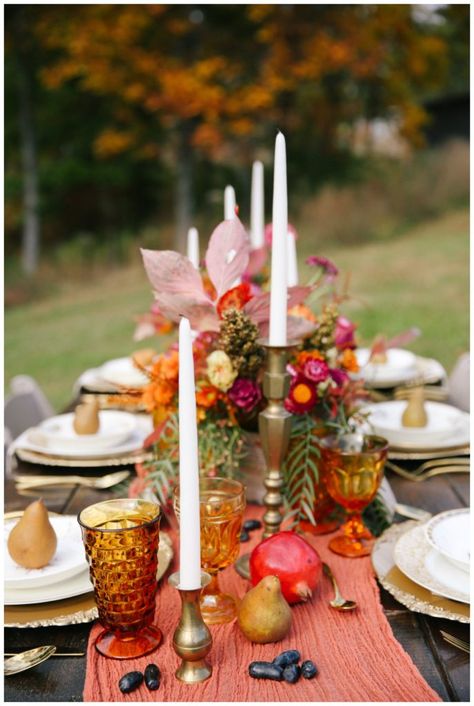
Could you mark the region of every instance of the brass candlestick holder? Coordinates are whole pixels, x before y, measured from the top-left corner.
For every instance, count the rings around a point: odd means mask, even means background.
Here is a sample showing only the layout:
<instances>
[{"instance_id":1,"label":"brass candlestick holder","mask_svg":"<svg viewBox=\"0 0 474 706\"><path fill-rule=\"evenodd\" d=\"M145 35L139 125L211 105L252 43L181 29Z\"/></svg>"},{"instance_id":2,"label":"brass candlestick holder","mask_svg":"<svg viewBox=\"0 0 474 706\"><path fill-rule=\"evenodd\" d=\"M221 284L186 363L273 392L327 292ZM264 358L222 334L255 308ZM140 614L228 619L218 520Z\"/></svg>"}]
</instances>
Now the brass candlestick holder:
<instances>
[{"instance_id":1,"label":"brass candlestick holder","mask_svg":"<svg viewBox=\"0 0 474 706\"><path fill-rule=\"evenodd\" d=\"M278 532L283 518L280 510L283 500L281 490L284 482L282 467L288 448L291 430L291 414L283 405L289 389L290 377L286 370L287 363L290 351L298 345L299 341L290 341L284 346L271 346L267 339L259 340L259 344L267 349L266 367L263 382L263 391L268 402L267 406L259 415L259 430L262 447L266 463L266 471L264 483L267 492L262 500L267 510L263 517L264 527L263 538L268 537ZM235 565L237 572L245 578L249 578L249 555L245 554L238 559Z\"/></svg>"},{"instance_id":2,"label":"brass candlestick holder","mask_svg":"<svg viewBox=\"0 0 474 706\"><path fill-rule=\"evenodd\" d=\"M200 597L202 589L212 580L209 574L201 572L201 587L193 590L181 589L179 585L179 571L169 576L169 583L179 591L182 604L182 610L180 620L173 637L173 647L176 653L182 660L181 664L175 672L176 677L185 683L196 683L204 681L212 675L212 666L204 659L212 647L212 636L202 617L200 607Z\"/></svg>"}]
</instances>

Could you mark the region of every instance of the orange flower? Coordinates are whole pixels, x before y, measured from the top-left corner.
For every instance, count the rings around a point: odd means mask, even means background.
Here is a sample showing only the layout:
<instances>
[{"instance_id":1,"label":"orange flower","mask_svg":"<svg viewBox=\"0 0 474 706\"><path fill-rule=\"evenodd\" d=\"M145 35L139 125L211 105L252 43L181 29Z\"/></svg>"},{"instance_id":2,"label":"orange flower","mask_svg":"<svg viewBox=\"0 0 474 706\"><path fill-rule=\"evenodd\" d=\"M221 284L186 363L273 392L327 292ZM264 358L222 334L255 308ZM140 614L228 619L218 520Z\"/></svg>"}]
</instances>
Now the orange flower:
<instances>
[{"instance_id":1,"label":"orange flower","mask_svg":"<svg viewBox=\"0 0 474 706\"><path fill-rule=\"evenodd\" d=\"M153 382L145 388L143 395L143 402L149 412L154 411L157 407L169 405L171 402L177 390L176 385L164 380L158 380Z\"/></svg>"},{"instance_id":2,"label":"orange flower","mask_svg":"<svg viewBox=\"0 0 474 706\"><path fill-rule=\"evenodd\" d=\"M303 367L306 362L310 359L324 360L324 356L317 350L312 350L308 351L301 351L297 356L297 365Z\"/></svg>"},{"instance_id":3,"label":"orange flower","mask_svg":"<svg viewBox=\"0 0 474 706\"><path fill-rule=\"evenodd\" d=\"M163 357L161 363L161 374L165 379L170 381L178 379L179 365L179 353L176 351L172 351L169 356Z\"/></svg>"},{"instance_id":4,"label":"orange flower","mask_svg":"<svg viewBox=\"0 0 474 706\"><path fill-rule=\"evenodd\" d=\"M215 387L208 385L210 386L205 386L196 392L196 401L198 406L205 408L209 408L215 405L219 397L219 391Z\"/></svg>"},{"instance_id":5,"label":"orange flower","mask_svg":"<svg viewBox=\"0 0 474 706\"><path fill-rule=\"evenodd\" d=\"M359 372L359 367L355 353L352 349L346 348L343 352L341 359L341 365L347 370L351 372Z\"/></svg>"},{"instance_id":6,"label":"orange flower","mask_svg":"<svg viewBox=\"0 0 474 706\"><path fill-rule=\"evenodd\" d=\"M293 398L295 402L302 405L306 404L313 398L314 394L310 387L303 383L299 383L293 388L292 393Z\"/></svg>"},{"instance_id":7,"label":"orange flower","mask_svg":"<svg viewBox=\"0 0 474 706\"><path fill-rule=\"evenodd\" d=\"M233 308L241 310L244 306L252 297L249 283L243 283L230 289L223 295L222 295L217 304L217 311L220 317L221 317L226 310Z\"/></svg>"}]
</instances>

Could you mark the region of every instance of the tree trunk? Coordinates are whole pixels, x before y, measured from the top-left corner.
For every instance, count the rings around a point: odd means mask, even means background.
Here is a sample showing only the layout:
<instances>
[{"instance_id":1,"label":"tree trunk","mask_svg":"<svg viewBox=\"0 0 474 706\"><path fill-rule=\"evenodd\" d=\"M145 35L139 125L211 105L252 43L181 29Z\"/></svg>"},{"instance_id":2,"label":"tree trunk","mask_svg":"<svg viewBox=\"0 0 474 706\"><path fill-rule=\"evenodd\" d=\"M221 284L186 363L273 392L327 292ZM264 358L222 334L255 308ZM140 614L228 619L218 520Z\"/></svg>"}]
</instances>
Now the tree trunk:
<instances>
[{"instance_id":1,"label":"tree trunk","mask_svg":"<svg viewBox=\"0 0 474 706\"><path fill-rule=\"evenodd\" d=\"M187 231L191 225L192 195L192 181L193 177L192 160L192 152L190 144L190 126L185 123L179 127L178 138L176 180L175 203L175 249L182 253L186 253L186 243Z\"/></svg>"},{"instance_id":2,"label":"tree trunk","mask_svg":"<svg viewBox=\"0 0 474 706\"><path fill-rule=\"evenodd\" d=\"M39 256L40 234L40 226L38 208L39 203L35 131L32 112L31 86L26 66L19 56L17 64L18 70L19 117L23 179L23 222L22 245L22 267L25 274L32 275L37 269Z\"/></svg>"}]
</instances>

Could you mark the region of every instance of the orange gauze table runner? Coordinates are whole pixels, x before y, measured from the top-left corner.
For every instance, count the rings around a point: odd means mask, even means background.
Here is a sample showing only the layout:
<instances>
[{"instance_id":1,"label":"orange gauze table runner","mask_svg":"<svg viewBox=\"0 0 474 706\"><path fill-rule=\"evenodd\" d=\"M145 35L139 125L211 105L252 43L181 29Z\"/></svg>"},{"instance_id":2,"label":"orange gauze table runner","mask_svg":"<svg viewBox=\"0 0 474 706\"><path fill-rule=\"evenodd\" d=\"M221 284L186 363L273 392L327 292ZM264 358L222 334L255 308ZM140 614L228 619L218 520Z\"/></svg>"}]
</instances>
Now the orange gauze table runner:
<instances>
[{"instance_id":1,"label":"orange gauze table runner","mask_svg":"<svg viewBox=\"0 0 474 706\"><path fill-rule=\"evenodd\" d=\"M235 622L220 626L211 626L213 646L208 658L214 668L210 679L198 685L183 684L173 675L180 661L172 649L172 637L179 619L181 602L177 591L168 584L167 575L160 583L157 598L156 621L164 636L161 646L152 654L135 660L111 660L99 655L92 644L101 629L99 623L92 627L88 649L84 701L169 702L189 701L202 702L276 702L280 701L317 702L351 701L358 702L399 701L405 702L440 701L438 694L429 687L408 655L394 637L383 611L369 558L348 559L338 556L326 549L330 535L311 537L307 535L308 539L333 569L345 596L358 601L356 612L340 613L327 606L333 595L329 581L323 576L310 602L292 607L293 621L289 635L279 643L260 645L251 643L243 636ZM319 670L319 675L311 680L300 679L296 684L252 679L248 674L248 664L255 660L270 661L284 649L297 648L303 659L313 659ZM118 681L125 673L134 670L143 671L150 662L157 663L163 676L159 690L150 692L143 683L138 690L124 696L118 688ZM231 566L219 576L223 590L241 598L248 589L248 582L238 576ZM263 509L251 505L246 512L246 518L262 517ZM251 541L242 545L242 553L249 551L259 540L259 532L254 532ZM171 533L175 550L177 546L176 536ZM175 559L172 570L177 570L178 564Z\"/></svg>"}]
</instances>

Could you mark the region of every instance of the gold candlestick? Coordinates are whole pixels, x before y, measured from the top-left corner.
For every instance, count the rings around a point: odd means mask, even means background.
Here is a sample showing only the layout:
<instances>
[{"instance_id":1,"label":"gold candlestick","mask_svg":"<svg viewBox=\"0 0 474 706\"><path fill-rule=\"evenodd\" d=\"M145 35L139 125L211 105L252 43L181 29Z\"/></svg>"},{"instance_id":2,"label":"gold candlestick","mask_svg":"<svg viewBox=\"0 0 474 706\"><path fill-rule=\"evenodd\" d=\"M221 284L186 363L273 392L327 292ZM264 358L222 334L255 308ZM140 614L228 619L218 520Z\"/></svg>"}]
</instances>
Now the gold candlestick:
<instances>
[{"instance_id":1,"label":"gold candlestick","mask_svg":"<svg viewBox=\"0 0 474 706\"><path fill-rule=\"evenodd\" d=\"M283 518L280 509L283 502L281 491L284 481L282 467L288 448L291 429L291 422L292 416L283 405L289 389L290 377L286 370L289 352L297 345L298 341L291 341L285 346L271 346L266 339L258 342L267 349L267 363L263 383L263 391L268 402L267 406L259 415L259 431L267 468L264 483L267 492L263 499L266 511L263 517L264 525L263 538L268 537L278 532Z\"/></svg>"},{"instance_id":2,"label":"gold candlestick","mask_svg":"<svg viewBox=\"0 0 474 706\"><path fill-rule=\"evenodd\" d=\"M291 414L284 406L284 401L288 393L290 377L286 370L289 352L298 345L300 341L292 340L285 346L271 346L266 338L258 342L267 349L266 369L263 382L263 391L268 402L267 406L259 415L259 430L262 447L266 462L266 471L264 484L267 491L263 499L266 510L263 518L264 524L263 538L268 537L278 532L283 518L280 510L283 500L281 490L284 482L282 467L288 448L291 430ZM243 577L248 579L250 575L249 566L249 554L245 554L238 559L235 565L236 571Z\"/></svg>"},{"instance_id":3,"label":"gold candlestick","mask_svg":"<svg viewBox=\"0 0 474 706\"><path fill-rule=\"evenodd\" d=\"M173 637L173 647L176 653L183 660L175 673L177 678L186 683L196 683L208 679L212 673L212 668L205 659L212 646L212 636L202 617L200 607L200 597L202 589L212 580L209 574L201 572L201 587L193 590L181 589L179 585L179 571L169 576L169 583L179 591L182 604L182 610L180 620Z\"/></svg>"}]
</instances>

